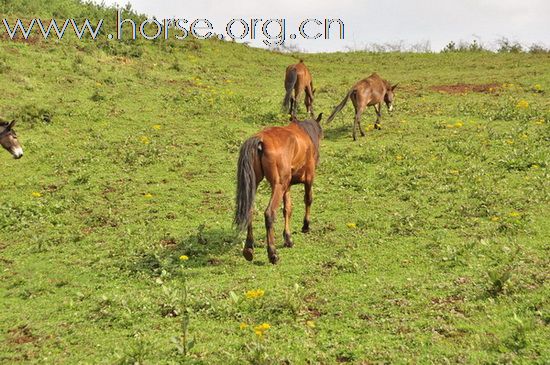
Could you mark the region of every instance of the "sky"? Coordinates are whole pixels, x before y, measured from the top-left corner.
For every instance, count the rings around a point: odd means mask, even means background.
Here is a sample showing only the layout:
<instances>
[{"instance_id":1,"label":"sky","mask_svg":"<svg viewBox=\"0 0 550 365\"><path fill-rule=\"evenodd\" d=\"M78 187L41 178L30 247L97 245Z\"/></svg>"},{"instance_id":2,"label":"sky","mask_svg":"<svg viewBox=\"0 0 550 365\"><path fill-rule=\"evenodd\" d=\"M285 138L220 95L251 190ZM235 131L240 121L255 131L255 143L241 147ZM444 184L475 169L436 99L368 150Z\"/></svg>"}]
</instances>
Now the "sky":
<instances>
[{"instance_id":1,"label":"sky","mask_svg":"<svg viewBox=\"0 0 550 365\"><path fill-rule=\"evenodd\" d=\"M489 47L496 47L498 39L505 38L527 45L535 43L550 46L550 0L420 0L416 1L408 0L281 0L266 2L253 0L225 1L203 0L197 1L165 0L161 1L143 0L103 0L108 5L130 3L137 12L161 19L186 19L190 23L197 19L207 19L213 24L214 32L226 34L225 27L233 19L243 19L250 25L250 19L263 19L256 24L256 39L251 40L251 25L247 36L242 40L259 47L267 47L263 42L266 38L262 32L262 27L268 19L285 19L286 44L308 52L329 52L353 50L361 50L372 44L399 43L406 45L429 44L432 50L439 51L450 41L478 41ZM308 37L324 33L324 19L340 19L344 25L344 39L340 39L338 23L333 23L329 39L303 39L299 32L299 23L309 19L318 19L321 26L310 20L303 29ZM279 23L271 22L267 30L272 37L279 35L281 27ZM245 28L237 21L232 25L233 35L241 36ZM291 34L297 35L295 40L290 39Z\"/></svg>"}]
</instances>

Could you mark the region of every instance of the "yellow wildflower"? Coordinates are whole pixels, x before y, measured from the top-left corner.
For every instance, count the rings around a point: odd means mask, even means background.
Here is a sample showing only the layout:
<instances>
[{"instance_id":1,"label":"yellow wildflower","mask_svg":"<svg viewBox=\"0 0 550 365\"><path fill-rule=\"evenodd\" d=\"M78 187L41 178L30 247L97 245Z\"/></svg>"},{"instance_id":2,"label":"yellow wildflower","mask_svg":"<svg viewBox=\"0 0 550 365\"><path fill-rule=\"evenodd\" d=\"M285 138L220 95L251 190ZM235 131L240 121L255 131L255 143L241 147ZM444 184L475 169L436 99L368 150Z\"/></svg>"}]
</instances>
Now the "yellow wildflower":
<instances>
[{"instance_id":1,"label":"yellow wildflower","mask_svg":"<svg viewBox=\"0 0 550 365\"><path fill-rule=\"evenodd\" d=\"M250 299L254 299L259 298L264 296L265 292L265 291L261 289L257 289L255 290L250 290L245 293L246 298Z\"/></svg>"},{"instance_id":2,"label":"yellow wildflower","mask_svg":"<svg viewBox=\"0 0 550 365\"><path fill-rule=\"evenodd\" d=\"M149 193L145 194L144 193L144 198L147 199L152 199L153 197L153 195Z\"/></svg>"},{"instance_id":3,"label":"yellow wildflower","mask_svg":"<svg viewBox=\"0 0 550 365\"><path fill-rule=\"evenodd\" d=\"M42 197L42 194L39 192L32 192L32 196L37 198Z\"/></svg>"},{"instance_id":4,"label":"yellow wildflower","mask_svg":"<svg viewBox=\"0 0 550 365\"><path fill-rule=\"evenodd\" d=\"M396 160L400 161L404 159L405 158L401 155L398 155L394 158L396 158Z\"/></svg>"},{"instance_id":5,"label":"yellow wildflower","mask_svg":"<svg viewBox=\"0 0 550 365\"><path fill-rule=\"evenodd\" d=\"M501 218L497 216L493 216L492 218L491 216L491 221L494 222L498 222L500 219Z\"/></svg>"},{"instance_id":6,"label":"yellow wildflower","mask_svg":"<svg viewBox=\"0 0 550 365\"><path fill-rule=\"evenodd\" d=\"M543 120L545 119L542 119L538 120L534 123L537 125L543 125L545 121Z\"/></svg>"},{"instance_id":7,"label":"yellow wildflower","mask_svg":"<svg viewBox=\"0 0 550 365\"><path fill-rule=\"evenodd\" d=\"M542 91L542 86L539 84L535 84L533 88L535 91Z\"/></svg>"},{"instance_id":8,"label":"yellow wildflower","mask_svg":"<svg viewBox=\"0 0 550 365\"><path fill-rule=\"evenodd\" d=\"M248 329L248 324L247 324L243 322L241 324L240 322L239 328L242 330L246 329L247 327Z\"/></svg>"},{"instance_id":9,"label":"yellow wildflower","mask_svg":"<svg viewBox=\"0 0 550 365\"><path fill-rule=\"evenodd\" d=\"M533 169L538 169L541 167L537 164L534 164L530 167Z\"/></svg>"},{"instance_id":10,"label":"yellow wildflower","mask_svg":"<svg viewBox=\"0 0 550 365\"><path fill-rule=\"evenodd\" d=\"M351 223L347 223L346 226L351 229L355 229L356 227L356 223L350 222Z\"/></svg>"},{"instance_id":11,"label":"yellow wildflower","mask_svg":"<svg viewBox=\"0 0 550 365\"><path fill-rule=\"evenodd\" d=\"M156 130L160 130L161 129L161 125L160 124L156 124L151 127Z\"/></svg>"},{"instance_id":12,"label":"yellow wildflower","mask_svg":"<svg viewBox=\"0 0 550 365\"><path fill-rule=\"evenodd\" d=\"M449 173L453 175L459 175L460 171L458 170L449 170Z\"/></svg>"},{"instance_id":13,"label":"yellow wildflower","mask_svg":"<svg viewBox=\"0 0 550 365\"><path fill-rule=\"evenodd\" d=\"M150 143L150 139L146 136L142 136L140 139L141 143L145 144L149 144Z\"/></svg>"},{"instance_id":14,"label":"yellow wildflower","mask_svg":"<svg viewBox=\"0 0 550 365\"><path fill-rule=\"evenodd\" d=\"M529 102L527 100L523 99L522 99L516 104L516 108L519 109L527 109L529 106Z\"/></svg>"},{"instance_id":15,"label":"yellow wildflower","mask_svg":"<svg viewBox=\"0 0 550 365\"><path fill-rule=\"evenodd\" d=\"M454 125L454 127L459 128L460 128L464 125L462 121L457 121Z\"/></svg>"},{"instance_id":16,"label":"yellow wildflower","mask_svg":"<svg viewBox=\"0 0 550 365\"><path fill-rule=\"evenodd\" d=\"M271 328L271 325L267 323L264 323L260 325L256 327L255 326L255 330L260 330L265 331Z\"/></svg>"},{"instance_id":17,"label":"yellow wildflower","mask_svg":"<svg viewBox=\"0 0 550 365\"><path fill-rule=\"evenodd\" d=\"M307 320L306 325L311 328L315 328L316 327L315 322L310 320L311 321L308 321Z\"/></svg>"},{"instance_id":18,"label":"yellow wildflower","mask_svg":"<svg viewBox=\"0 0 550 365\"><path fill-rule=\"evenodd\" d=\"M267 323L264 323L260 325L254 327L254 333L259 337L263 337L263 336L267 330L271 328L271 325Z\"/></svg>"},{"instance_id":19,"label":"yellow wildflower","mask_svg":"<svg viewBox=\"0 0 550 365\"><path fill-rule=\"evenodd\" d=\"M512 217L520 217L521 215L521 213L516 211L513 211L509 213L509 216Z\"/></svg>"},{"instance_id":20,"label":"yellow wildflower","mask_svg":"<svg viewBox=\"0 0 550 365\"><path fill-rule=\"evenodd\" d=\"M512 139L508 139L507 141L506 139L506 143L510 145L514 144L514 141Z\"/></svg>"},{"instance_id":21,"label":"yellow wildflower","mask_svg":"<svg viewBox=\"0 0 550 365\"><path fill-rule=\"evenodd\" d=\"M189 257L186 255L181 255L179 258L180 261L185 261L189 260Z\"/></svg>"}]
</instances>

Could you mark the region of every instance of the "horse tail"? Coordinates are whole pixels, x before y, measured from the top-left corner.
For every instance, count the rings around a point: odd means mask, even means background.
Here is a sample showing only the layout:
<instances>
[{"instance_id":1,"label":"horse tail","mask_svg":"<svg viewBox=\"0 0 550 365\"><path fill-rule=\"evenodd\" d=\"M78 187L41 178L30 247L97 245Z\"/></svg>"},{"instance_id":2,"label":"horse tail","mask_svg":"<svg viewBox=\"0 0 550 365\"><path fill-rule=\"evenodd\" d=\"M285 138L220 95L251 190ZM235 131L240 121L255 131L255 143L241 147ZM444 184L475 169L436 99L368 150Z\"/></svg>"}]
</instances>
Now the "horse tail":
<instances>
[{"instance_id":1,"label":"horse tail","mask_svg":"<svg viewBox=\"0 0 550 365\"><path fill-rule=\"evenodd\" d=\"M337 113L341 111L346 104L351 95L354 91L355 90L350 90L339 105L335 107L334 111L332 113L327 120L327 123L330 123L335 117Z\"/></svg>"},{"instance_id":2,"label":"horse tail","mask_svg":"<svg viewBox=\"0 0 550 365\"><path fill-rule=\"evenodd\" d=\"M296 84L297 80L298 77L296 68L292 68L286 76L285 79L285 88L286 92L285 97L283 101L283 107L287 110L290 108L291 96L293 90Z\"/></svg>"},{"instance_id":3,"label":"horse tail","mask_svg":"<svg viewBox=\"0 0 550 365\"><path fill-rule=\"evenodd\" d=\"M248 139L241 147L238 161L237 182L236 207L234 222L238 229L241 231L245 230L250 223L252 218L252 209L254 202L256 191L256 175L254 169L254 163L261 153L262 147L262 141L256 136Z\"/></svg>"}]
</instances>

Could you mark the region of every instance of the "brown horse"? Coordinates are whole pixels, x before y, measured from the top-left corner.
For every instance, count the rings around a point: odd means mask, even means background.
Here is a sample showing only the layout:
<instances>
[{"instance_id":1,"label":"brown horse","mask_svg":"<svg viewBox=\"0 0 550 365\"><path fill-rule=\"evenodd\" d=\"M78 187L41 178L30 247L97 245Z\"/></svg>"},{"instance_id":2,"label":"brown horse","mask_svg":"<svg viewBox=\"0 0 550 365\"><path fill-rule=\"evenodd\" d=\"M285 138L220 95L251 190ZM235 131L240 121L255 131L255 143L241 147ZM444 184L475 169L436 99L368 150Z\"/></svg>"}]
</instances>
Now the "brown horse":
<instances>
[{"instance_id":1,"label":"brown horse","mask_svg":"<svg viewBox=\"0 0 550 365\"><path fill-rule=\"evenodd\" d=\"M16 122L14 121L10 122L0 121L0 145L9 152L10 152L15 159L20 159L23 155L23 150L17 139L17 136L13 128Z\"/></svg>"},{"instance_id":2,"label":"brown horse","mask_svg":"<svg viewBox=\"0 0 550 365\"><path fill-rule=\"evenodd\" d=\"M290 224L292 209L290 190L292 185L299 184L305 184L305 214L302 230L303 234L309 232L310 218L310 208L313 200L312 187L315 174L315 170L319 160L319 143L323 136L320 124L322 113L314 120L298 121L294 118L291 124L285 127L274 127L265 129L247 140L241 147L238 164L235 223L240 231L247 229L247 236L243 254L249 262L253 259L254 242L252 225L253 207L257 187L264 177L271 186L272 192L270 201L265 213L265 222L268 258L273 265L278 261L274 240L273 226L276 214L282 199L284 204L283 213L285 222L283 235L285 247L292 247Z\"/></svg>"},{"instance_id":3,"label":"brown horse","mask_svg":"<svg viewBox=\"0 0 550 365\"><path fill-rule=\"evenodd\" d=\"M310 116L313 117L313 104L315 91L313 88L312 77L303 60L302 60L297 64L291 65L287 67L285 77L285 86L286 94L283 103L283 107L293 116L295 116L297 111L297 103L303 92L305 92L305 105ZM292 95L292 91L294 91L294 96Z\"/></svg>"},{"instance_id":4,"label":"brown horse","mask_svg":"<svg viewBox=\"0 0 550 365\"><path fill-rule=\"evenodd\" d=\"M365 132L360 123L361 116L367 106L374 106L377 116L375 123L375 128L380 130L381 105L384 101L390 113L393 109L394 91L398 84L392 86L389 82L383 79L378 74L374 73L368 77L358 82L354 85L342 101L334 110L328 119L327 123L331 122L337 114L347 103L348 99L352 100L355 110L355 117L353 127L353 139L356 140L356 127L359 126L361 136L365 136Z\"/></svg>"}]
</instances>

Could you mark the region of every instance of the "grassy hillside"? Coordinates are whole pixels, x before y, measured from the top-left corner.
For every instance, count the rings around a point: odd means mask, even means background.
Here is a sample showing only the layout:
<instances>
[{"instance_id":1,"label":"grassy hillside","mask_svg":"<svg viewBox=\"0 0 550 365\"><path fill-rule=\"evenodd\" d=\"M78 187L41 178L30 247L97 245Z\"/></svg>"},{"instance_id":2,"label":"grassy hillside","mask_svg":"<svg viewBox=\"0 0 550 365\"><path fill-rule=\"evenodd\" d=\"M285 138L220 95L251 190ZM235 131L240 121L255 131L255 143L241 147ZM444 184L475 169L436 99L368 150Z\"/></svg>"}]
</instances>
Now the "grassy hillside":
<instances>
[{"instance_id":1,"label":"grassy hillside","mask_svg":"<svg viewBox=\"0 0 550 365\"><path fill-rule=\"evenodd\" d=\"M81 42L0 42L0 115L19 120L17 129L26 157L16 161L2 150L0 190L0 363L117 363L121 364L224 363L540 363L550 362L549 309L549 182L550 59L549 55L472 53L428 54L278 54L221 41L122 44ZM332 124L326 125L312 213L312 233L298 233L303 212L303 188L294 187L294 249L279 248L280 265L269 265L263 246L257 248L255 262L247 263L240 254L244 237L232 228L237 153L243 140L267 125L283 125L288 117L280 113L285 66L303 57L313 73L316 89L315 111L329 113L355 81L375 71L393 82L400 82L393 116L383 112L382 131L373 131L374 111L364 114L364 123L371 123L367 136L354 143L351 139L352 106L347 106ZM262 213L270 193L264 184L258 192L255 232L260 246L264 240ZM180 336L187 316L189 337L196 343L185 357L171 339ZM282 215L276 222L277 241L282 244Z\"/></svg>"}]
</instances>

